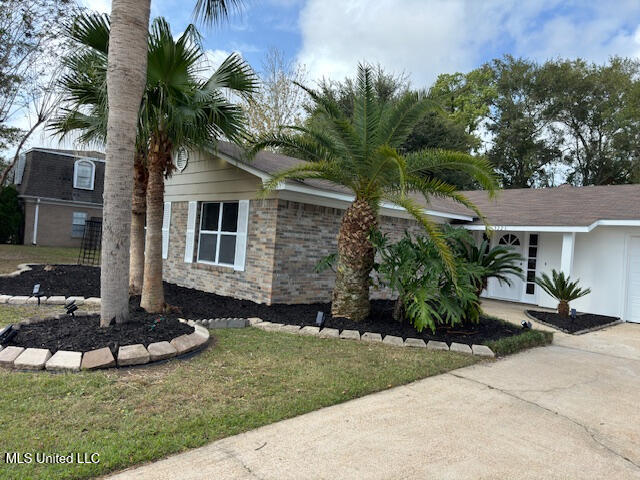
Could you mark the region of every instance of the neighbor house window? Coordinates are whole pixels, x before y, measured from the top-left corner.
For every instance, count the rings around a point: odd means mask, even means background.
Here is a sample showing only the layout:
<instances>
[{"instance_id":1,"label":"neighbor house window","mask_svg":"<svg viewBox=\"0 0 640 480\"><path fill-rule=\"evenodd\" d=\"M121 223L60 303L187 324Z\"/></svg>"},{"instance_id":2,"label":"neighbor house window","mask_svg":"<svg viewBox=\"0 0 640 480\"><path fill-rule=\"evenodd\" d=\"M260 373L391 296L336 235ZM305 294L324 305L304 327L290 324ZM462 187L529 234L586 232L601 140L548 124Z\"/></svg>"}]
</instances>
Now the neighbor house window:
<instances>
[{"instance_id":1,"label":"neighbor house window","mask_svg":"<svg viewBox=\"0 0 640 480\"><path fill-rule=\"evenodd\" d=\"M229 266L233 266L236 252L236 240L238 229L238 202L206 202L201 204L200 225L198 243L198 262Z\"/></svg>"},{"instance_id":2,"label":"neighbor house window","mask_svg":"<svg viewBox=\"0 0 640 480\"><path fill-rule=\"evenodd\" d=\"M87 213L83 212L73 212L72 223L72 227L71 236L74 238L82 238L84 233L85 224L87 217Z\"/></svg>"},{"instance_id":3,"label":"neighbor house window","mask_svg":"<svg viewBox=\"0 0 640 480\"><path fill-rule=\"evenodd\" d=\"M91 160L76 160L74 167L74 188L81 189L92 190L94 189L95 169L95 165Z\"/></svg>"}]
</instances>

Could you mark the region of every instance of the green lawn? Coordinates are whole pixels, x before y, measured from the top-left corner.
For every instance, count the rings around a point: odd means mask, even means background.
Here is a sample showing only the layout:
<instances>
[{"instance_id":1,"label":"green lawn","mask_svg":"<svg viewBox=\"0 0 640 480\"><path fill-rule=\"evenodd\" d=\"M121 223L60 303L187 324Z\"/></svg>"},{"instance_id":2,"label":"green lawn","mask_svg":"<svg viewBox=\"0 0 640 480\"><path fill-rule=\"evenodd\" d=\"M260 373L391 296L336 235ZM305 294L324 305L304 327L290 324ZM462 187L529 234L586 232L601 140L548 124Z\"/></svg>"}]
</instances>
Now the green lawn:
<instances>
[{"instance_id":1,"label":"green lawn","mask_svg":"<svg viewBox=\"0 0 640 480\"><path fill-rule=\"evenodd\" d=\"M234 330L214 330L215 346L190 359L147 368L60 375L0 371L0 416L2 452L100 453L100 465L0 465L0 478L83 478L102 474L206 444L214 440L381 390L479 362L478 358L446 352L438 352L269 332L249 328ZM32 311L34 307L1 306L0 323L5 324ZM408 404L397 408L411 408Z\"/></svg>"},{"instance_id":2,"label":"green lawn","mask_svg":"<svg viewBox=\"0 0 640 480\"><path fill-rule=\"evenodd\" d=\"M76 263L78 256L79 248L47 247L20 245L0 245L0 274L10 273L16 270L18 265L22 263Z\"/></svg>"}]
</instances>

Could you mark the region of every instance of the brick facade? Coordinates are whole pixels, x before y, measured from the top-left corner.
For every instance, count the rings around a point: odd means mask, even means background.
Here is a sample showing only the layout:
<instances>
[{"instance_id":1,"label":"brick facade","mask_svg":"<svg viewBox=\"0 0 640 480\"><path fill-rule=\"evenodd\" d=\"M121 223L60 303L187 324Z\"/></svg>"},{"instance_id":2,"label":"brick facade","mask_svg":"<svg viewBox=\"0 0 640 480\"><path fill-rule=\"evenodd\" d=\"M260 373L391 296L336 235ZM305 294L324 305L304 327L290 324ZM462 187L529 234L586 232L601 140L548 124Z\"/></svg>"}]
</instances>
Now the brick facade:
<instances>
[{"instance_id":1,"label":"brick facade","mask_svg":"<svg viewBox=\"0 0 640 480\"><path fill-rule=\"evenodd\" d=\"M314 273L314 267L320 259L336 251L338 230L344 210L278 199L250 201L245 272L239 272L229 268L196 263L197 247L197 231L193 263L184 263L185 242L188 202L173 202L170 229L169 255L164 265L164 277L167 281L187 287L267 304L280 303L309 303L330 301L335 275L329 270L320 274ZM418 232L420 228L415 221L398 218L382 217L380 222L381 230L390 234L392 239L399 239L405 231ZM372 298L388 298L390 292L371 290Z\"/></svg>"}]
</instances>

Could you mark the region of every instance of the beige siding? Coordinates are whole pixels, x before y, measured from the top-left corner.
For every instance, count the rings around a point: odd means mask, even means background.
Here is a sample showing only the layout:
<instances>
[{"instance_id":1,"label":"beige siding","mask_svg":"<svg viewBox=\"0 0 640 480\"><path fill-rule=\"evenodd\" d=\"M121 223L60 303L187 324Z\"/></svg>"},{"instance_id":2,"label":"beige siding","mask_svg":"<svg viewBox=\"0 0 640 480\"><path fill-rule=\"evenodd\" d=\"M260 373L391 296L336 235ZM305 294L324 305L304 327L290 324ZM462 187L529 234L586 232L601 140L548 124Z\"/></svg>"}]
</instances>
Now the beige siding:
<instances>
[{"instance_id":1,"label":"beige siding","mask_svg":"<svg viewBox=\"0 0 640 480\"><path fill-rule=\"evenodd\" d=\"M175 202L184 201L218 201L248 199L253 199L261 185L259 178L234 166L227 162L210 154L190 152L189 159L187 166L182 172L175 171L171 178L166 181L165 192L165 201Z\"/></svg>"},{"instance_id":2,"label":"beige siding","mask_svg":"<svg viewBox=\"0 0 640 480\"><path fill-rule=\"evenodd\" d=\"M83 238L71 237L73 212L83 212L87 214L87 219L94 217L102 217L102 210L98 208L89 208L85 206L64 205L41 203L39 207L37 238L37 245L44 246L71 247L80 247ZM35 204L30 202L25 204L25 221L24 244L31 245L33 240L33 231L35 215Z\"/></svg>"}]
</instances>

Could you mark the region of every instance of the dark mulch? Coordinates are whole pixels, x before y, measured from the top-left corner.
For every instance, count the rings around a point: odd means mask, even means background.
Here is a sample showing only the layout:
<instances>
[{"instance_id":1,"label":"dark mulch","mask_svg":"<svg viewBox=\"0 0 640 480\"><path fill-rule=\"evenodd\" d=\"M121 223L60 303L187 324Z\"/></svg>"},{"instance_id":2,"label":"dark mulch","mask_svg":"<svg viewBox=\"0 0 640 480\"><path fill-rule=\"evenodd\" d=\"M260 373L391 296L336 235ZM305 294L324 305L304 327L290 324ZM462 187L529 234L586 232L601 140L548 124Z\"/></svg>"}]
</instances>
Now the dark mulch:
<instances>
[{"instance_id":1,"label":"dark mulch","mask_svg":"<svg viewBox=\"0 0 640 480\"><path fill-rule=\"evenodd\" d=\"M342 318L331 318L331 303L297 304L291 305L283 304L265 305L246 300L241 300L165 283L165 300L169 305L177 307L182 316L193 319L208 318L233 317L243 318L258 317L266 321L300 325L315 325L316 312L323 311L326 319L325 326L330 328L359 330L362 334L366 331L405 338L409 337L460 343L477 344L510 336L517 335L523 331L520 327L489 318L483 318L479 324L466 325L449 328L444 327L437 330L434 335L429 329L419 333L412 326L394 321L392 317L393 302L384 300L372 300L372 313L368 319L358 323ZM40 283L45 295L76 295L88 297L99 296L100 270L94 267L58 265L52 272L44 272L41 266L35 266L33 270L11 278L0 278L0 292L5 294L22 295L30 295L34 283ZM139 298L131 298L132 308L139 306Z\"/></svg>"},{"instance_id":2,"label":"dark mulch","mask_svg":"<svg viewBox=\"0 0 640 480\"><path fill-rule=\"evenodd\" d=\"M59 350L77 351L84 352L108 346L115 356L120 345L144 344L146 348L152 342L169 341L180 335L193 333L194 328L178 321L177 317L147 313L142 309L134 308L131 313L130 322L123 324L115 324L105 328L100 328L98 315L67 317L55 320L48 320L38 323L21 325L17 334L4 346L13 345L28 348L47 348L53 353Z\"/></svg>"},{"instance_id":3,"label":"dark mulch","mask_svg":"<svg viewBox=\"0 0 640 480\"><path fill-rule=\"evenodd\" d=\"M41 284L40 291L44 296L71 296L100 297L100 268L80 265L50 265L51 271L45 271L43 265L33 265L31 270L14 277L0 277L0 293L10 295L32 295L34 284Z\"/></svg>"},{"instance_id":4,"label":"dark mulch","mask_svg":"<svg viewBox=\"0 0 640 480\"><path fill-rule=\"evenodd\" d=\"M532 310L527 310L528 314L544 323L556 328L567 333L573 333L585 330L608 325L619 321L620 319L616 317L584 313L577 313L575 320L570 317L564 317L555 312L547 312Z\"/></svg>"}]
</instances>

